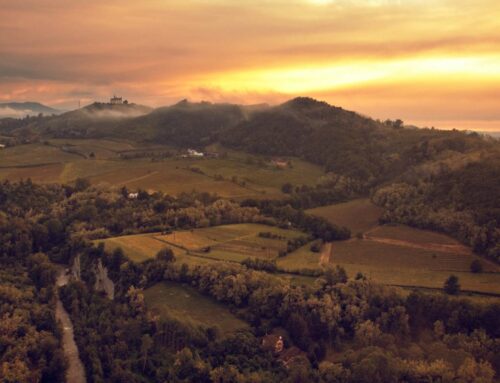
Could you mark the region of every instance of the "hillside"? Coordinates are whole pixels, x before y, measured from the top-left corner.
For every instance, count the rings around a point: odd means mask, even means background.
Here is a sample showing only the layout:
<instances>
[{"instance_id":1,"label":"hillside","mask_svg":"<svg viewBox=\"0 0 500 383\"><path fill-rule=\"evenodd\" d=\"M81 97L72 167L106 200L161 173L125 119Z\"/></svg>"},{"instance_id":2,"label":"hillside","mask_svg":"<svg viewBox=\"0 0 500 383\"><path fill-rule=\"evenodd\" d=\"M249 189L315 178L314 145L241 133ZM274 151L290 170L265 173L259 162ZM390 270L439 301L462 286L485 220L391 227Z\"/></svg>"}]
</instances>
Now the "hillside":
<instances>
[{"instance_id":1,"label":"hillside","mask_svg":"<svg viewBox=\"0 0 500 383\"><path fill-rule=\"evenodd\" d=\"M115 105L96 102L85 107L56 116L44 119L40 121L36 121L28 125L30 128L35 130L43 136L64 138L112 137L112 128L121 121L131 119L148 113L152 110L150 107L134 104L121 104Z\"/></svg>"},{"instance_id":2,"label":"hillside","mask_svg":"<svg viewBox=\"0 0 500 383\"><path fill-rule=\"evenodd\" d=\"M131 120L124 121L117 125L112 134L117 137L135 138L141 140L149 141L183 147L201 147L217 141L216 134L224 129L231 128L245 119L243 112L239 106L230 104L192 103L184 100L172 106L157 108L148 114Z\"/></svg>"},{"instance_id":3,"label":"hillside","mask_svg":"<svg viewBox=\"0 0 500 383\"><path fill-rule=\"evenodd\" d=\"M36 115L41 114L45 115L60 114L61 111L36 102L11 102L9 103L0 103L0 118L22 118L28 115Z\"/></svg>"},{"instance_id":4,"label":"hillside","mask_svg":"<svg viewBox=\"0 0 500 383\"><path fill-rule=\"evenodd\" d=\"M389 180L401 175L412 166L437 158L444 152L464 153L482 148L486 148L492 145L476 135L457 132L389 126L349 111L307 98L297 98L286 103L254 114L247 120L221 135L221 141L226 145L248 151L271 155L293 155L324 166L327 170L361 179L373 184Z\"/></svg>"},{"instance_id":5,"label":"hillside","mask_svg":"<svg viewBox=\"0 0 500 383\"><path fill-rule=\"evenodd\" d=\"M290 201L295 208L310 208L377 192L377 203L386 208L385 220L445 232L474 247L478 251L498 260L500 252L497 245L499 239L497 201L488 191L500 184L500 175L497 166L500 161L500 145L498 141L475 133L406 127L399 121L382 122L309 98L300 97L276 106L258 105L247 107L232 104L192 103L185 100L171 106L154 109L134 104L116 105L94 103L84 108L57 116L0 120L0 135L14 137L14 143L53 138L92 138L123 139L144 144L161 144L180 149L192 147L201 149L218 142L227 148L272 157L295 157L321 166L329 175L317 186L289 185ZM490 188L480 187L486 181Z\"/></svg>"},{"instance_id":6,"label":"hillside","mask_svg":"<svg viewBox=\"0 0 500 383\"><path fill-rule=\"evenodd\" d=\"M395 180L413 182L419 178L439 174L443 169L455 170L471 162L479 161L485 153L497 153L498 141L472 133L405 127L400 123L390 121L385 123L309 98L300 97L277 106L257 105L248 107L230 104L194 103L184 100L174 105L155 109L135 104L116 105L95 103L80 109L56 116L20 120L10 119L0 120L0 135L42 138L117 138L146 143L162 144L182 148L193 147L200 148L218 142L227 147L253 153L272 156L294 156L324 167L328 171L358 180L366 190L371 187Z\"/></svg>"}]
</instances>

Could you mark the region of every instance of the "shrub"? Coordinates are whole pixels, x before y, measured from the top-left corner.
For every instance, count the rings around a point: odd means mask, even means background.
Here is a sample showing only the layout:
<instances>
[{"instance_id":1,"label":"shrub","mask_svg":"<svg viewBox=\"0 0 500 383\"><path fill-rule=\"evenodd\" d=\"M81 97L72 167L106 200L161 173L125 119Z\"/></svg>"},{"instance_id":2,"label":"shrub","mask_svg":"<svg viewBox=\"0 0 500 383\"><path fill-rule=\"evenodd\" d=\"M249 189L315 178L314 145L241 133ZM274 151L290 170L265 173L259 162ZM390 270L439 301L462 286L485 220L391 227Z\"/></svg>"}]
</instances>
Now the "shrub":
<instances>
[{"instance_id":1,"label":"shrub","mask_svg":"<svg viewBox=\"0 0 500 383\"><path fill-rule=\"evenodd\" d=\"M458 294L460 291L460 286L458 277L454 275L450 275L450 277L445 281L444 286L444 290L447 294L454 295Z\"/></svg>"},{"instance_id":2,"label":"shrub","mask_svg":"<svg viewBox=\"0 0 500 383\"><path fill-rule=\"evenodd\" d=\"M480 260L474 260L470 265L470 269L472 273L481 273L483 270L483 266Z\"/></svg>"},{"instance_id":3,"label":"shrub","mask_svg":"<svg viewBox=\"0 0 500 383\"><path fill-rule=\"evenodd\" d=\"M315 242L311 245L310 249L312 252L319 253L321 250L321 243L319 242Z\"/></svg>"}]
</instances>

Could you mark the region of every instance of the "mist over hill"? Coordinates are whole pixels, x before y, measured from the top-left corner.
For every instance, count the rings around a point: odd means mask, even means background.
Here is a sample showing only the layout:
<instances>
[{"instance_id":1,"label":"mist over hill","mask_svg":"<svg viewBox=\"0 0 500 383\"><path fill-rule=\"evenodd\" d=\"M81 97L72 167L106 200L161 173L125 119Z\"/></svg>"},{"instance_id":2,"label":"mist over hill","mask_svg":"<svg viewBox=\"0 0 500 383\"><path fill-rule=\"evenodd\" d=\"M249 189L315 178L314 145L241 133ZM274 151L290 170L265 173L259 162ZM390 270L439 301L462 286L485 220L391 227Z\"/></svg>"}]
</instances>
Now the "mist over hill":
<instances>
[{"instance_id":1,"label":"mist over hill","mask_svg":"<svg viewBox=\"0 0 500 383\"><path fill-rule=\"evenodd\" d=\"M61 111L36 102L12 102L8 103L0 103L0 118L22 118L29 115L37 115L41 113L45 115L59 114L63 112Z\"/></svg>"}]
</instances>

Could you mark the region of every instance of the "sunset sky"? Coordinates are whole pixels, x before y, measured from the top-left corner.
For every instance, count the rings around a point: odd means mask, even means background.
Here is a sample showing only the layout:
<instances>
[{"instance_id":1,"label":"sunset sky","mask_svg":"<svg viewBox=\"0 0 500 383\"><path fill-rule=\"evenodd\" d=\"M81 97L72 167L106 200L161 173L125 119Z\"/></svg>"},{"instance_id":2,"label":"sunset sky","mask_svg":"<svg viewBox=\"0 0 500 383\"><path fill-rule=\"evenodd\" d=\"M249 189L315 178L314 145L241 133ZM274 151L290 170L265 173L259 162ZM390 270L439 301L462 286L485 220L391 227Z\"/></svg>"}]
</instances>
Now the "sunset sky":
<instances>
[{"instance_id":1,"label":"sunset sky","mask_svg":"<svg viewBox=\"0 0 500 383\"><path fill-rule=\"evenodd\" d=\"M184 0L180 1L158 0L93 0L79 1L57 0L0 0L0 102L19 101L37 101L60 108L72 109L95 100L105 101L114 93L135 102L153 106L167 105L183 99L239 103L278 103L296 96L310 96L377 118L400 118L409 123L446 128L463 128L500 131L500 0L490 0Z\"/></svg>"}]
</instances>

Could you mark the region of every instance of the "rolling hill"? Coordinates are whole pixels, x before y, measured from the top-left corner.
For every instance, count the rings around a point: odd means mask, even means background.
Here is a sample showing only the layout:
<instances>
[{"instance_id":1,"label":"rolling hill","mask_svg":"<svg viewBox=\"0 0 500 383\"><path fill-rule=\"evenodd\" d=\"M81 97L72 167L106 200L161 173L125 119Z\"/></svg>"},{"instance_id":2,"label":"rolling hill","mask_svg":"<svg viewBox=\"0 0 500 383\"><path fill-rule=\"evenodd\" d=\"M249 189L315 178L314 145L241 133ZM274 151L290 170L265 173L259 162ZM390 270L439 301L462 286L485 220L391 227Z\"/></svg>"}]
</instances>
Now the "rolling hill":
<instances>
[{"instance_id":1,"label":"rolling hill","mask_svg":"<svg viewBox=\"0 0 500 383\"><path fill-rule=\"evenodd\" d=\"M0 135L21 138L25 141L55 138L92 138L121 139L147 144L160 144L175 148L203 148L216 142L227 148L276 158L292 156L319 165L331 175L319 188L310 190L301 185L292 185L291 194L302 201L318 199L318 195L337 190L355 189L357 194L367 196L376 192L377 203L386 209L385 220L446 232L495 259L500 258L500 249L497 245L500 237L497 199L488 192L500 184L500 175L497 169L500 162L500 145L497 140L474 133L405 127L400 120L383 122L306 97L300 97L276 106L258 105L251 107L230 104L194 103L184 100L171 106L154 109L134 104L116 105L94 103L84 108L57 116L0 120ZM480 187L485 181L489 189Z\"/></svg>"},{"instance_id":2,"label":"rolling hill","mask_svg":"<svg viewBox=\"0 0 500 383\"><path fill-rule=\"evenodd\" d=\"M45 115L60 114L61 111L36 102L11 102L9 103L0 103L0 118L22 118L28 115L36 115L41 114Z\"/></svg>"}]
</instances>

